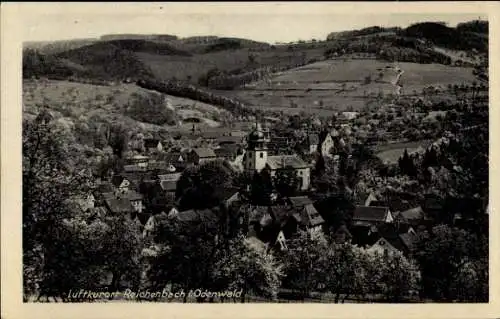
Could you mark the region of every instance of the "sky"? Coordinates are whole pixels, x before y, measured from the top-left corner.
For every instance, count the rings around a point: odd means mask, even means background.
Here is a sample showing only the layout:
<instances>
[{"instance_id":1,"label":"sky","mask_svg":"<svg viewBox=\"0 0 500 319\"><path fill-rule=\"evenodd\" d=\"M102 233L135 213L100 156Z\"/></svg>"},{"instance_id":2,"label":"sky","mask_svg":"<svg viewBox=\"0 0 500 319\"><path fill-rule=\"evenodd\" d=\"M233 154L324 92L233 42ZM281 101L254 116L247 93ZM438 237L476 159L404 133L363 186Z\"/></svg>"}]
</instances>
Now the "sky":
<instances>
[{"instance_id":1,"label":"sky","mask_svg":"<svg viewBox=\"0 0 500 319\"><path fill-rule=\"evenodd\" d=\"M411 7L402 3L380 4L354 3L302 3L298 2L289 4L256 2L252 3L148 3L109 3L78 3L27 3L19 5L16 9L22 21L22 33L23 41L48 41L81 38L94 38L106 34L171 34L183 37L202 35L230 36L274 43L313 39L325 39L329 32L349 30L372 26L398 26L405 27L413 23L425 21L443 21L454 27L457 23L480 18L487 19L487 14L473 6L463 7L458 11L443 7L434 7L428 3L423 6Z\"/></svg>"}]
</instances>

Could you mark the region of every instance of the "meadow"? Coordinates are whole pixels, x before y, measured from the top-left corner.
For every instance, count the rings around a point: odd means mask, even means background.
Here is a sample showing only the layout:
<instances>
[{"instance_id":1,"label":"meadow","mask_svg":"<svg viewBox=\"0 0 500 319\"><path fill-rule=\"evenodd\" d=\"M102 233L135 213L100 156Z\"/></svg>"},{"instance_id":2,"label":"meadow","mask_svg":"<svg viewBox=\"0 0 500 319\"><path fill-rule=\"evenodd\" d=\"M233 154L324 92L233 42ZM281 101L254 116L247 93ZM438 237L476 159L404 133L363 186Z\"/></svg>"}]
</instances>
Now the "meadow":
<instances>
[{"instance_id":1,"label":"meadow","mask_svg":"<svg viewBox=\"0 0 500 319\"><path fill-rule=\"evenodd\" d=\"M350 59L339 58L317 62L283 72L277 73L266 79L251 84L236 90L218 92L238 99L254 108L295 113L303 112L327 115L340 111L355 111L363 109L367 103L371 103L382 96L412 95L421 93L425 87L432 86L444 89L450 84L472 83L475 79L472 73L472 68L447 66L438 64L426 64L389 62L372 59Z\"/></svg>"},{"instance_id":2,"label":"meadow","mask_svg":"<svg viewBox=\"0 0 500 319\"><path fill-rule=\"evenodd\" d=\"M394 164L398 163L399 158L403 155L405 150L410 154L420 149L425 149L430 145L432 141L428 140L423 140L419 141L410 142L390 143L377 146L374 149L376 156L380 158L384 163Z\"/></svg>"}]
</instances>

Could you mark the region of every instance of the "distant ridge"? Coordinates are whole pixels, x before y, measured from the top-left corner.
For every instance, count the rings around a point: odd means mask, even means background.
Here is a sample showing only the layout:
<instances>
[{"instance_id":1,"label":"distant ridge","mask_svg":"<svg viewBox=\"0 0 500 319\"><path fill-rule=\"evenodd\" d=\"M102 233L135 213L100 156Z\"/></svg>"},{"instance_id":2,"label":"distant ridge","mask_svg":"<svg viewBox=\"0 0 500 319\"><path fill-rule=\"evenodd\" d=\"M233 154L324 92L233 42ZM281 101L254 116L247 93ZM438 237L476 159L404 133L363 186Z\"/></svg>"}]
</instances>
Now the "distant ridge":
<instances>
[{"instance_id":1,"label":"distant ridge","mask_svg":"<svg viewBox=\"0 0 500 319\"><path fill-rule=\"evenodd\" d=\"M169 41L176 40L179 38L178 37L174 35L164 34L107 34L109 35L104 35L100 37L101 42L102 41L121 40L152 40Z\"/></svg>"}]
</instances>

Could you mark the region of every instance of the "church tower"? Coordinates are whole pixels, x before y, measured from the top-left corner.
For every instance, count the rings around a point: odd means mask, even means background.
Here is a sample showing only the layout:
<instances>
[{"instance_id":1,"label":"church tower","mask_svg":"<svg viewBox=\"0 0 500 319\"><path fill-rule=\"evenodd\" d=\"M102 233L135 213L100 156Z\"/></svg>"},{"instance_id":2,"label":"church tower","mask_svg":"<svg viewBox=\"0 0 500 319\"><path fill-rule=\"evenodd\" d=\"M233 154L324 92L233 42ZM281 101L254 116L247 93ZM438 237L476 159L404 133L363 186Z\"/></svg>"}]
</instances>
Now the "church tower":
<instances>
[{"instance_id":1,"label":"church tower","mask_svg":"<svg viewBox=\"0 0 500 319\"><path fill-rule=\"evenodd\" d=\"M248 135L247 140L247 149L244 158L244 169L251 172L256 171L260 172L265 166L267 162L268 154L268 150L267 146L270 141L269 134L267 130L263 129L260 123L257 123L254 130Z\"/></svg>"}]
</instances>

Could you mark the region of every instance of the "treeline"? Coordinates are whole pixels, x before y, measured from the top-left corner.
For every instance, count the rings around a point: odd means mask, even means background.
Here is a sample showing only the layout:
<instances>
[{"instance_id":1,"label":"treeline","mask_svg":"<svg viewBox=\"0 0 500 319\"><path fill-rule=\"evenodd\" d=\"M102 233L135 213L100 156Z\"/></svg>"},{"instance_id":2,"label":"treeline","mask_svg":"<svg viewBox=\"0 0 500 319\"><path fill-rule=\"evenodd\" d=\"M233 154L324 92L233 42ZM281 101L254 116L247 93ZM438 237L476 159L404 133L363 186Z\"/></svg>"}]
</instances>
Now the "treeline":
<instances>
[{"instance_id":1,"label":"treeline","mask_svg":"<svg viewBox=\"0 0 500 319\"><path fill-rule=\"evenodd\" d=\"M389 47L382 50L377 54L377 58L393 62L394 61L404 62L423 63L421 64L437 63L446 65L450 65L452 61L450 57L444 54L434 51L430 49L426 49L421 51L414 49L398 47Z\"/></svg>"},{"instance_id":2,"label":"treeline","mask_svg":"<svg viewBox=\"0 0 500 319\"><path fill-rule=\"evenodd\" d=\"M325 58L330 58L347 54L359 53L374 54L376 58L391 61L422 63L438 63L447 65L451 65L451 58L443 53L436 52L430 48L426 42L404 37L384 36L375 36L375 37L353 41L342 41L331 43L324 53Z\"/></svg>"},{"instance_id":3,"label":"treeline","mask_svg":"<svg viewBox=\"0 0 500 319\"><path fill-rule=\"evenodd\" d=\"M45 77L53 79L66 79L71 77L81 79L99 79L105 81L134 79L143 78L153 78L152 71L136 58L133 52L118 47L109 43L98 43L92 45L52 55L45 55L34 49L27 49L23 51L23 78L36 78Z\"/></svg>"},{"instance_id":4,"label":"treeline","mask_svg":"<svg viewBox=\"0 0 500 319\"><path fill-rule=\"evenodd\" d=\"M163 93L175 96L187 98L199 101L205 103L219 106L234 114L243 115L249 115L253 114L252 110L246 108L244 104L228 97L217 95L200 89L192 85L180 84L176 82L161 82L150 80L137 80L137 85L143 88L154 90Z\"/></svg>"},{"instance_id":5,"label":"treeline","mask_svg":"<svg viewBox=\"0 0 500 319\"><path fill-rule=\"evenodd\" d=\"M306 63L305 57L299 61L295 61L287 64L278 64L267 66L251 71L240 74L222 74L208 78L207 81L207 86L214 89L231 90L238 87L263 79L265 77L277 72L281 72L286 71L290 69L300 67L308 63ZM311 61L308 62L312 63Z\"/></svg>"},{"instance_id":6,"label":"treeline","mask_svg":"<svg viewBox=\"0 0 500 319\"><path fill-rule=\"evenodd\" d=\"M99 42L95 44L64 52L54 55L55 58L68 61L73 65L75 70L74 74L83 77L95 78L111 80L123 80L129 78L133 79L146 78L152 78L154 73L143 63L138 59L134 52L127 50L108 42Z\"/></svg>"},{"instance_id":7,"label":"treeline","mask_svg":"<svg viewBox=\"0 0 500 319\"><path fill-rule=\"evenodd\" d=\"M39 77L43 76L50 77L58 76L64 78L73 75L74 72L68 67L61 62L51 56L45 55L34 49L26 49L23 51L22 68L22 74L23 78L28 78Z\"/></svg>"},{"instance_id":8,"label":"treeline","mask_svg":"<svg viewBox=\"0 0 500 319\"><path fill-rule=\"evenodd\" d=\"M415 24L405 29L401 33L401 35L412 37L423 38L430 40L436 45L442 46L450 49L465 50L476 49L481 52L488 52L488 36L484 31L488 29L488 21L476 21L462 24L460 27L452 28L440 23L430 22Z\"/></svg>"},{"instance_id":9,"label":"treeline","mask_svg":"<svg viewBox=\"0 0 500 319\"><path fill-rule=\"evenodd\" d=\"M336 39L341 38L352 37L369 35L378 33L387 32L398 32L402 29L399 27L393 27L387 28L376 26L372 26L374 27L369 27L358 30L349 31L341 32L336 32L330 33L327 37L327 41L335 40Z\"/></svg>"}]
</instances>

